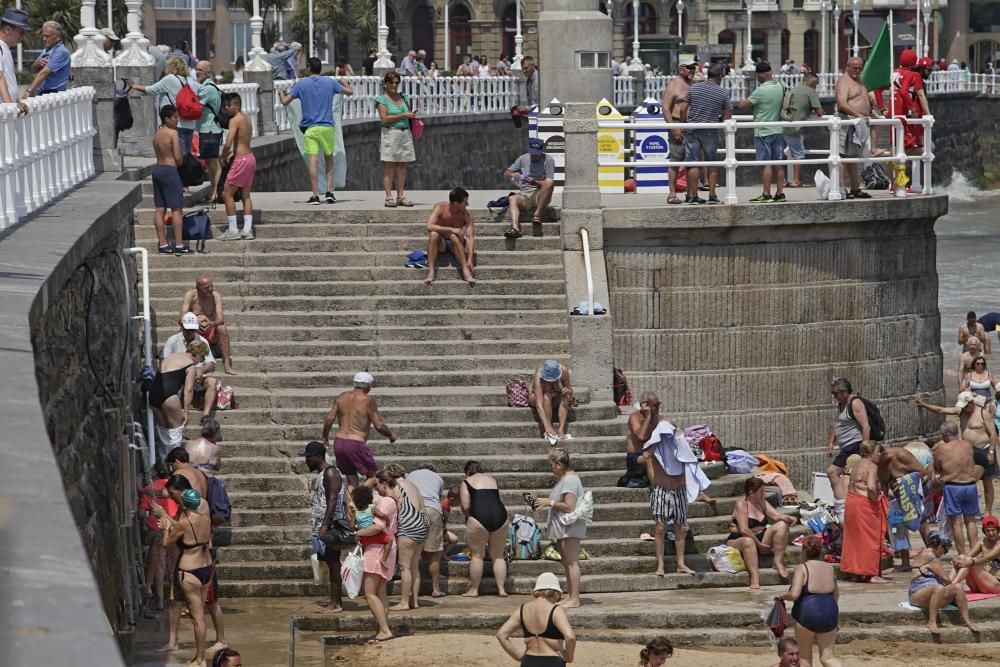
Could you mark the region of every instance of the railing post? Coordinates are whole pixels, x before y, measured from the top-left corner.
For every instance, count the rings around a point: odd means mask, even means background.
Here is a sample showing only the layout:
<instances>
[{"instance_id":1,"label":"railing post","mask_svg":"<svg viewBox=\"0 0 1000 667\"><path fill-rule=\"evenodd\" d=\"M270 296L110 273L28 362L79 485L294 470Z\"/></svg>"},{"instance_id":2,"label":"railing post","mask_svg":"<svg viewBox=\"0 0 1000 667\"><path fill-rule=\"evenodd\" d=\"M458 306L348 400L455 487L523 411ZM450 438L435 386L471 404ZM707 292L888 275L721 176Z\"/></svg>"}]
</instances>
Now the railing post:
<instances>
[{"instance_id":1,"label":"railing post","mask_svg":"<svg viewBox=\"0 0 1000 667\"><path fill-rule=\"evenodd\" d=\"M924 126L924 138L923 161L924 176L923 187L923 193L928 195L933 194L932 179L932 170L934 157L933 152L932 127L934 123L934 116L929 116L924 119L928 122Z\"/></svg>"},{"instance_id":2,"label":"railing post","mask_svg":"<svg viewBox=\"0 0 1000 667\"><path fill-rule=\"evenodd\" d=\"M830 201L838 201L842 198L840 181L841 161L839 153L839 140L841 128L841 119L836 115L829 118L830 128L830 138L828 162L829 166L831 186L827 199Z\"/></svg>"},{"instance_id":3,"label":"railing post","mask_svg":"<svg viewBox=\"0 0 1000 667\"><path fill-rule=\"evenodd\" d=\"M725 157L726 179L726 193L725 204L730 205L734 205L738 203L737 193L736 195L737 179L736 138L737 124L735 119L731 119L725 121Z\"/></svg>"}]
</instances>

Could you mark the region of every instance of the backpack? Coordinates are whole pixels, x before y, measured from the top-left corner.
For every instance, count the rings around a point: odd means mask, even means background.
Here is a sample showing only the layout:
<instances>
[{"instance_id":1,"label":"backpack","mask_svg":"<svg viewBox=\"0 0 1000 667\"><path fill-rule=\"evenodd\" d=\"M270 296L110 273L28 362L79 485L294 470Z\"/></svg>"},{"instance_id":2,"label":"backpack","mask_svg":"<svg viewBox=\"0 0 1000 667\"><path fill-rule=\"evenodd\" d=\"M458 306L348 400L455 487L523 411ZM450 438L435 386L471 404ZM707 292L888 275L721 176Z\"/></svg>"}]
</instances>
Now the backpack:
<instances>
[{"instance_id":1,"label":"backpack","mask_svg":"<svg viewBox=\"0 0 1000 667\"><path fill-rule=\"evenodd\" d=\"M210 509L210 516L215 517L221 517L225 523L231 519L232 508L228 493L222 480L217 477L206 475L208 495L207 501Z\"/></svg>"},{"instance_id":2,"label":"backpack","mask_svg":"<svg viewBox=\"0 0 1000 667\"><path fill-rule=\"evenodd\" d=\"M887 190L890 186L890 180L883 166L878 163L871 163L862 170L861 176L866 189L871 190Z\"/></svg>"},{"instance_id":3,"label":"backpack","mask_svg":"<svg viewBox=\"0 0 1000 667\"><path fill-rule=\"evenodd\" d=\"M721 443L717 437L713 435L709 435L702 438L699 442L699 446L702 450L704 457L704 461L708 462L713 461L720 461L724 460L724 453Z\"/></svg>"},{"instance_id":4,"label":"backpack","mask_svg":"<svg viewBox=\"0 0 1000 667\"><path fill-rule=\"evenodd\" d=\"M629 385L627 377L621 369L613 368L613 397L616 404L622 406L631 404L633 400L631 389Z\"/></svg>"},{"instance_id":5,"label":"backpack","mask_svg":"<svg viewBox=\"0 0 1000 667\"><path fill-rule=\"evenodd\" d=\"M785 89L783 97L782 104L780 111L780 118L784 121L793 121L795 112L797 110L793 102L793 89Z\"/></svg>"},{"instance_id":6,"label":"backpack","mask_svg":"<svg viewBox=\"0 0 1000 667\"><path fill-rule=\"evenodd\" d=\"M529 390L527 385L524 381L514 378L506 380L505 387L509 407L515 407L520 408L529 407L529 400L528 402Z\"/></svg>"},{"instance_id":7,"label":"backpack","mask_svg":"<svg viewBox=\"0 0 1000 667\"><path fill-rule=\"evenodd\" d=\"M128 98L128 94L131 88L127 86L121 90L115 89L115 98L113 104L113 113L116 143L118 133L131 129L134 124L134 119Z\"/></svg>"},{"instance_id":8,"label":"backpack","mask_svg":"<svg viewBox=\"0 0 1000 667\"><path fill-rule=\"evenodd\" d=\"M503 195L487 203L487 208L491 215L504 215L509 207L509 197L516 194L512 192L505 195ZM497 212L493 210L497 208Z\"/></svg>"},{"instance_id":9,"label":"backpack","mask_svg":"<svg viewBox=\"0 0 1000 667\"><path fill-rule=\"evenodd\" d=\"M208 214L205 209L202 209L185 214L183 220L183 230L182 235L184 240L192 241L197 241L196 248L198 252L203 252L206 240L208 236L210 226Z\"/></svg>"},{"instance_id":10,"label":"backpack","mask_svg":"<svg viewBox=\"0 0 1000 667\"><path fill-rule=\"evenodd\" d=\"M533 518L519 514L515 514L508 531L508 544L512 560L538 560L541 554L541 532Z\"/></svg>"},{"instance_id":11,"label":"backpack","mask_svg":"<svg viewBox=\"0 0 1000 667\"><path fill-rule=\"evenodd\" d=\"M870 440L877 441L881 441L885 439L885 423L878 407L874 402L859 395L854 395L849 402L849 407L855 399L861 400L865 408L870 428ZM853 413L849 410L848 414L854 419Z\"/></svg>"},{"instance_id":12,"label":"backpack","mask_svg":"<svg viewBox=\"0 0 1000 667\"><path fill-rule=\"evenodd\" d=\"M182 164L177 167L183 185L187 187L199 186L205 181L206 177L205 171L199 159L189 153L183 156Z\"/></svg>"},{"instance_id":13,"label":"backpack","mask_svg":"<svg viewBox=\"0 0 1000 667\"><path fill-rule=\"evenodd\" d=\"M196 93L185 79L177 75L182 85L176 96L175 102L180 118L187 120L200 120L204 108Z\"/></svg>"},{"instance_id":14,"label":"backpack","mask_svg":"<svg viewBox=\"0 0 1000 667\"><path fill-rule=\"evenodd\" d=\"M224 129L228 129L231 116L223 107L222 100L222 92L214 82L206 81L204 85L209 85L216 89L220 97L220 104L218 112L208 105L209 110L215 118L216 122Z\"/></svg>"}]
</instances>

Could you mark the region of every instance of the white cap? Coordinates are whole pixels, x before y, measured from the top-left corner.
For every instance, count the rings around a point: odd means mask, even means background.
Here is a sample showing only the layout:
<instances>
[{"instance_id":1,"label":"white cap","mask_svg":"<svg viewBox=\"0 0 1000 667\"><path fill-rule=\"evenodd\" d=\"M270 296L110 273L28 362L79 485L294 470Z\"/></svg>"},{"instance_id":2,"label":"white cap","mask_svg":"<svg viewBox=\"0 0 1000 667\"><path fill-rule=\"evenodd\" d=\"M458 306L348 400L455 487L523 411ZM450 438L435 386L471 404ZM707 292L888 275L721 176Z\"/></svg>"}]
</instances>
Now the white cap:
<instances>
[{"instance_id":1,"label":"white cap","mask_svg":"<svg viewBox=\"0 0 1000 667\"><path fill-rule=\"evenodd\" d=\"M100 34L107 38L109 38L114 41L119 41L119 38L114 32L111 28L106 27L99 30Z\"/></svg>"},{"instance_id":2,"label":"white cap","mask_svg":"<svg viewBox=\"0 0 1000 667\"><path fill-rule=\"evenodd\" d=\"M297 41L293 41L288 45L289 47L299 51L303 48L301 43Z\"/></svg>"},{"instance_id":3,"label":"white cap","mask_svg":"<svg viewBox=\"0 0 1000 667\"><path fill-rule=\"evenodd\" d=\"M353 378L353 382L355 386L369 386L373 385L374 381L374 377L369 372L364 371L356 374Z\"/></svg>"},{"instance_id":4,"label":"white cap","mask_svg":"<svg viewBox=\"0 0 1000 667\"><path fill-rule=\"evenodd\" d=\"M555 574L551 572L544 572L538 576L533 591L547 590L554 590L562 593L563 591Z\"/></svg>"},{"instance_id":5,"label":"white cap","mask_svg":"<svg viewBox=\"0 0 1000 667\"><path fill-rule=\"evenodd\" d=\"M198 330L200 327L198 317L194 313L189 311L182 316L181 323L183 328L187 330Z\"/></svg>"},{"instance_id":6,"label":"white cap","mask_svg":"<svg viewBox=\"0 0 1000 667\"><path fill-rule=\"evenodd\" d=\"M965 408L969 403L973 402L975 396L972 392L964 391L957 395L956 407Z\"/></svg>"}]
</instances>

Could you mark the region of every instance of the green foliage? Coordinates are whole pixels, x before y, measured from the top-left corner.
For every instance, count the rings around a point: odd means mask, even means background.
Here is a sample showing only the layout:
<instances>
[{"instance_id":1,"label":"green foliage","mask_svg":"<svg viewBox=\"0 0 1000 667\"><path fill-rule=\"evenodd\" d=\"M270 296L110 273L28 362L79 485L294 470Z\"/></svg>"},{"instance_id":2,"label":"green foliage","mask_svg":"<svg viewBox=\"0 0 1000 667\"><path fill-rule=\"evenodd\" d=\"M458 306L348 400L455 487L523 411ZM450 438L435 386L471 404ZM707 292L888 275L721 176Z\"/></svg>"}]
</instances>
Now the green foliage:
<instances>
[{"instance_id":1,"label":"green foliage","mask_svg":"<svg viewBox=\"0 0 1000 667\"><path fill-rule=\"evenodd\" d=\"M366 50L375 46L377 39L377 16L374 2L370 0L314 0L314 24L315 45L318 51L326 46L322 36L329 30L335 41L352 37ZM308 3L300 3L296 8L290 22L293 38L308 46Z\"/></svg>"},{"instance_id":2,"label":"green foliage","mask_svg":"<svg viewBox=\"0 0 1000 667\"><path fill-rule=\"evenodd\" d=\"M51 20L60 23L67 43L71 45L73 37L80 32L80 0L25 0L22 5L29 17L29 23L33 29L25 35L24 42L25 48L41 48L39 38L41 26L45 22ZM127 9L124 0L113 0L113 28L116 34L121 37L127 32L126 23ZM107 25L106 0L98 0L97 12L97 27L101 28ZM0 12L16 6L15 0L0 0Z\"/></svg>"}]
</instances>

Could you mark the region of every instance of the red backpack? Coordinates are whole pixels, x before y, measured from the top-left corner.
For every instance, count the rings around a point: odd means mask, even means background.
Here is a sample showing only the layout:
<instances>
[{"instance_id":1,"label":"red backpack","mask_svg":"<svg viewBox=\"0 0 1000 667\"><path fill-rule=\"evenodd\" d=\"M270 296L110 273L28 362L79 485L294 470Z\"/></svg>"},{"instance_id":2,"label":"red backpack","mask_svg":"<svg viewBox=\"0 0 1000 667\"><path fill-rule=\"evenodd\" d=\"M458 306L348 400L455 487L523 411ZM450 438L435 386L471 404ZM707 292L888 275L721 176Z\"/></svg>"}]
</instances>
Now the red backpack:
<instances>
[{"instance_id":1,"label":"red backpack","mask_svg":"<svg viewBox=\"0 0 1000 667\"><path fill-rule=\"evenodd\" d=\"M182 77L177 76L182 85L176 97L176 105L180 118L187 120L200 120L203 110L203 106L199 99L197 94L186 81Z\"/></svg>"},{"instance_id":2,"label":"red backpack","mask_svg":"<svg viewBox=\"0 0 1000 667\"><path fill-rule=\"evenodd\" d=\"M721 443L717 437L713 435L708 435L701 439L698 443L702 450L705 462L714 461L725 461Z\"/></svg>"}]
</instances>

